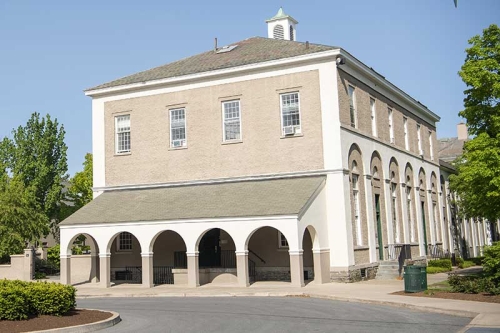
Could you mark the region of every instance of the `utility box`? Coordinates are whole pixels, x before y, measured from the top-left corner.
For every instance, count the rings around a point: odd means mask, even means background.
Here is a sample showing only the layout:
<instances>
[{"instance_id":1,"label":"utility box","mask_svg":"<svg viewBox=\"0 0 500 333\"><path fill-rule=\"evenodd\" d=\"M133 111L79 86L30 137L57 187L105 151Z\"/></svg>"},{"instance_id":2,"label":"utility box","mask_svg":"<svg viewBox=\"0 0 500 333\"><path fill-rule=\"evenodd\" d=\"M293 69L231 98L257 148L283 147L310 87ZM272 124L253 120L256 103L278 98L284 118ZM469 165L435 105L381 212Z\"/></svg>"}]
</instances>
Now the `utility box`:
<instances>
[{"instance_id":1,"label":"utility box","mask_svg":"<svg viewBox=\"0 0 500 333\"><path fill-rule=\"evenodd\" d=\"M406 293L412 293L419 292L427 290L427 274L425 266L404 266L404 284Z\"/></svg>"}]
</instances>

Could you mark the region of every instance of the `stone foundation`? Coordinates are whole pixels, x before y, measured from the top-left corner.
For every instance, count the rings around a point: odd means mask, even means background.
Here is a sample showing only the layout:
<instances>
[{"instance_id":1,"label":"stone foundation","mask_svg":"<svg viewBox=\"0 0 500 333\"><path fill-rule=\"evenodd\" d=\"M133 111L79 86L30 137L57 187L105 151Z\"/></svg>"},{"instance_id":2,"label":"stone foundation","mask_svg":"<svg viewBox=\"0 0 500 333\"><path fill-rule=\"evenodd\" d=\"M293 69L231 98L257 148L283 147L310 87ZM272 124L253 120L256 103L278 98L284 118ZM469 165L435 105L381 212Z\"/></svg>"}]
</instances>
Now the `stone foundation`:
<instances>
[{"instance_id":1,"label":"stone foundation","mask_svg":"<svg viewBox=\"0 0 500 333\"><path fill-rule=\"evenodd\" d=\"M330 270L330 281L335 282L349 283L363 281L373 279L375 279L378 268L378 263L371 263L373 264L358 265L349 267L345 270ZM364 270L364 274L362 274L362 270Z\"/></svg>"}]
</instances>

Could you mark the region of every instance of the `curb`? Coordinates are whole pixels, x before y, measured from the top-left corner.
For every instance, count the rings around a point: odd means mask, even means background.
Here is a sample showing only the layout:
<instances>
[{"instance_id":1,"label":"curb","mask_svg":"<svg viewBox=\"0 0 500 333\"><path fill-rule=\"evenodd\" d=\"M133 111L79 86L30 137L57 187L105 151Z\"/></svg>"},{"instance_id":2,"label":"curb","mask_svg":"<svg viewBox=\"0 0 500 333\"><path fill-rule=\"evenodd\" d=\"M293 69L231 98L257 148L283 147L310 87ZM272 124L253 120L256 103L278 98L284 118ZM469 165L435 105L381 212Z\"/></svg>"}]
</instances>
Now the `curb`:
<instances>
[{"instance_id":1,"label":"curb","mask_svg":"<svg viewBox=\"0 0 500 333\"><path fill-rule=\"evenodd\" d=\"M119 323L121 320L119 313L112 311L106 311L94 309L83 309L86 310L90 310L104 312L108 313L112 313L112 317L97 322L86 324L74 326L52 329L37 331L32 331L27 333L81 333L92 332L100 330L111 327Z\"/></svg>"}]
</instances>

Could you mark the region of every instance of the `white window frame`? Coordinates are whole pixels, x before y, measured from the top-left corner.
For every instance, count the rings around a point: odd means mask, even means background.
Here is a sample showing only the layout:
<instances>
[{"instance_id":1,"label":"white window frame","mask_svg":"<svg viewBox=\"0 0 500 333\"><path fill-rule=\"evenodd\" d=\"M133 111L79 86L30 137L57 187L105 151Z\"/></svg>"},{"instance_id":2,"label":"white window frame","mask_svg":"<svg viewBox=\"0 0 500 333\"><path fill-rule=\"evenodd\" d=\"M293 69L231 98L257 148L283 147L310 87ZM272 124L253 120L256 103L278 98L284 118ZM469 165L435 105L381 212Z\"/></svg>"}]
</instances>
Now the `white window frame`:
<instances>
[{"instance_id":1,"label":"white window frame","mask_svg":"<svg viewBox=\"0 0 500 333\"><path fill-rule=\"evenodd\" d=\"M130 114L124 114L122 115L117 115L114 117L115 125L115 154L127 154L131 152L131 119ZM119 150L119 138L120 134L125 134L123 133L128 133L129 135L129 145L128 149L125 149ZM128 116L129 126L128 130L120 130L118 127L118 122L120 118L127 118Z\"/></svg>"},{"instance_id":2,"label":"white window frame","mask_svg":"<svg viewBox=\"0 0 500 333\"><path fill-rule=\"evenodd\" d=\"M418 153L419 155L423 155L422 145L421 136L421 125L419 124L417 124L417 141Z\"/></svg>"},{"instance_id":3,"label":"white window frame","mask_svg":"<svg viewBox=\"0 0 500 333\"><path fill-rule=\"evenodd\" d=\"M279 230L278 233L278 248L283 249L287 249L289 248L289 244L288 241L284 235Z\"/></svg>"},{"instance_id":4,"label":"white window frame","mask_svg":"<svg viewBox=\"0 0 500 333\"><path fill-rule=\"evenodd\" d=\"M394 133L393 114L393 109L389 107L388 108L388 117L389 127L390 143L395 143Z\"/></svg>"},{"instance_id":5,"label":"white window frame","mask_svg":"<svg viewBox=\"0 0 500 333\"><path fill-rule=\"evenodd\" d=\"M281 132L282 137L285 137L285 127L294 127L294 135L301 134L302 134L302 126L301 113L300 92L298 91L292 91L294 92L281 93L280 96L280 108L281 130L282 134ZM294 95L295 93L297 96L298 111L299 119L299 124L297 125L284 126L283 103L283 98L286 96L290 95Z\"/></svg>"},{"instance_id":6,"label":"white window frame","mask_svg":"<svg viewBox=\"0 0 500 333\"><path fill-rule=\"evenodd\" d=\"M372 131L372 135L375 137L377 137L377 131L376 112L376 100L374 97L370 97L370 105L371 115Z\"/></svg>"},{"instance_id":7,"label":"white window frame","mask_svg":"<svg viewBox=\"0 0 500 333\"><path fill-rule=\"evenodd\" d=\"M239 99L235 99L231 100L221 101L222 116L223 142L238 142L242 141L242 122L241 105L241 101ZM236 119L239 124L239 138L231 139L226 138L226 122L236 122ZM232 118L230 120L226 119L225 106L226 104L230 104L231 103L237 103L238 105L238 118Z\"/></svg>"},{"instance_id":8,"label":"white window frame","mask_svg":"<svg viewBox=\"0 0 500 333\"><path fill-rule=\"evenodd\" d=\"M125 232L123 232L118 235L116 243L116 248L118 252L129 252L133 251L133 236L131 233ZM130 236L130 246L127 246L127 248L122 247L122 236ZM127 241L128 243L128 240L124 240Z\"/></svg>"},{"instance_id":9,"label":"white window frame","mask_svg":"<svg viewBox=\"0 0 500 333\"><path fill-rule=\"evenodd\" d=\"M361 215L359 199L359 174L352 174L352 184L354 211L354 223L356 230L356 246L363 246L363 237L361 225Z\"/></svg>"},{"instance_id":10,"label":"white window frame","mask_svg":"<svg viewBox=\"0 0 500 333\"><path fill-rule=\"evenodd\" d=\"M355 86L352 85L348 85L349 106L350 123L351 127L356 128L357 128L358 124L357 119L357 115L356 94L356 90Z\"/></svg>"},{"instance_id":11,"label":"white window frame","mask_svg":"<svg viewBox=\"0 0 500 333\"><path fill-rule=\"evenodd\" d=\"M433 143L432 136L432 131L429 131L429 140L430 156L431 160L434 160Z\"/></svg>"},{"instance_id":12,"label":"white window frame","mask_svg":"<svg viewBox=\"0 0 500 333\"><path fill-rule=\"evenodd\" d=\"M187 123L186 110L183 106L182 108L177 108L169 109L170 137L170 148L180 148L187 147ZM178 139L174 140L172 132L173 128L172 113L177 111L181 111L182 110L184 114L184 139ZM174 141L178 141L178 140L182 141L181 145L180 146L176 146L174 145Z\"/></svg>"},{"instance_id":13,"label":"white window frame","mask_svg":"<svg viewBox=\"0 0 500 333\"><path fill-rule=\"evenodd\" d=\"M441 230L438 219L437 203L436 202L432 202L432 211L433 219L435 230L435 241L436 243L440 243L441 241Z\"/></svg>"},{"instance_id":14,"label":"white window frame","mask_svg":"<svg viewBox=\"0 0 500 333\"><path fill-rule=\"evenodd\" d=\"M407 150L409 150L409 145L408 128L408 118L404 117L403 120L404 130L405 148Z\"/></svg>"}]
</instances>

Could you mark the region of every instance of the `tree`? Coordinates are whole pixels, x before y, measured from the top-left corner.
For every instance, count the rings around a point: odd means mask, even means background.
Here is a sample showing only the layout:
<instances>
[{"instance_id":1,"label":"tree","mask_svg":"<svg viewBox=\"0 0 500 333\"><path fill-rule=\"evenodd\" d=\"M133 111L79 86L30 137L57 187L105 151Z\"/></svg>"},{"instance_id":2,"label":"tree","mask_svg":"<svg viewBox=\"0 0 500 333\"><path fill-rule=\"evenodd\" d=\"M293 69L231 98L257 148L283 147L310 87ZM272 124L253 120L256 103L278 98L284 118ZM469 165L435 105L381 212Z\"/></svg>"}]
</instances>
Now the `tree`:
<instances>
[{"instance_id":1,"label":"tree","mask_svg":"<svg viewBox=\"0 0 500 333\"><path fill-rule=\"evenodd\" d=\"M485 218L493 223L500 218L500 73L500 28L495 25L491 25L483 31L483 36L476 35L468 41L471 46L466 49L466 59L459 74L466 85L464 104L465 108L458 114L467 119L469 133L476 137L465 143L463 155L455 162L458 174L450 177L450 188L457 193L461 216L469 218Z\"/></svg>"},{"instance_id":2,"label":"tree","mask_svg":"<svg viewBox=\"0 0 500 333\"><path fill-rule=\"evenodd\" d=\"M33 190L36 198L37 207L45 214L53 228L57 225L60 208L60 203L63 198L62 189L67 170L67 160L66 155L67 147L64 141L65 134L64 127L58 123L57 119L52 120L50 115L41 118L39 113L33 113L25 126L19 126L13 133L13 139L5 138L2 143L2 152L0 157L4 162L6 167L16 179L22 181L25 187Z\"/></svg>"},{"instance_id":3,"label":"tree","mask_svg":"<svg viewBox=\"0 0 500 333\"><path fill-rule=\"evenodd\" d=\"M88 153L85 156L85 160L83 164L83 170L77 173L69 180L66 193L65 194L65 199L61 208L61 221L75 212L93 199L93 193L92 189L93 183L93 159L92 154Z\"/></svg>"},{"instance_id":4,"label":"tree","mask_svg":"<svg viewBox=\"0 0 500 333\"><path fill-rule=\"evenodd\" d=\"M496 25L492 24L488 28L483 30L483 36L476 35L468 41L471 47L466 49L466 57L465 62L459 74L466 85L464 104L465 109L458 114L467 119L467 123L470 134L475 135L482 133L486 133L492 138L496 137L500 132L500 28Z\"/></svg>"},{"instance_id":5,"label":"tree","mask_svg":"<svg viewBox=\"0 0 500 333\"><path fill-rule=\"evenodd\" d=\"M37 201L34 187L25 187L23 181L16 177L11 179L5 173L1 176L0 183L0 258L4 258L9 255L15 253L21 253L24 247L26 241L33 242L39 239L44 235L48 234L49 230L48 217L41 211Z\"/></svg>"}]
</instances>

